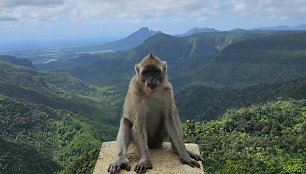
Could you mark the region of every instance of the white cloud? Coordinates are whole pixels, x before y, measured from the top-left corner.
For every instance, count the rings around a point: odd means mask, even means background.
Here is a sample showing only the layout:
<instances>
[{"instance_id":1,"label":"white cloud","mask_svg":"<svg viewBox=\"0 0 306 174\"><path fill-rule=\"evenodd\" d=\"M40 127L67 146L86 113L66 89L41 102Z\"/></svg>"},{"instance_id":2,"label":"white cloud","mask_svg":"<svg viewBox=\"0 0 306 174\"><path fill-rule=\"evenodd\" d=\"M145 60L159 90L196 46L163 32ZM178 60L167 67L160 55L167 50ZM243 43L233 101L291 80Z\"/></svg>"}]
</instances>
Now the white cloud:
<instances>
[{"instance_id":1,"label":"white cloud","mask_svg":"<svg viewBox=\"0 0 306 174\"><path fill-rule=\"evenodd\" d=\"M56 5L63 4L65 0L1 0L0 3L0 8L16 7L21 6L38 6L42 7L47 6L51 6Z\"/></svg>"},{"instance_id":2,"label":"white cloud","mask_svg":"<svg viewBox=\"0 0 306 174\"><path fill-rule=\"evenodd\" d=\"M125 19L134 21L151 20L158 18L166 20L202 20L214 16L226 17L228 16L243 15L264 16L289 20L293 16L301 16L305 17L306 11L306 0L256 0L252 1L242 0L190 0L186 1L168 0L128 0L118 0L114 1L106 0L0 0L0 16L4 16L26 22L31 21L61 20L82 21L97 19L102 20L107 19Z\"/></svg>"},{"instance_id":3,"label":"white cloud","mask_svg":"<svg viewBox=\"0 0 306 174\"><path fill-rule=\"evenodd\" d=\"M14 17L8 16L0 16L0 21L17 21L18 19Z\"/></svg>"},{"instance_id":4,"label":"white cloud","mask_svg":"<svg viewBox=\"0 0 306 174\"><path fill-rule=\"evenodd\" d=\"M239 4L234 4L234 9L232 9L236 12L246 11L244 10L246 10L247 4L245 3L237 3Z\"/></svg>"}]
</instances>

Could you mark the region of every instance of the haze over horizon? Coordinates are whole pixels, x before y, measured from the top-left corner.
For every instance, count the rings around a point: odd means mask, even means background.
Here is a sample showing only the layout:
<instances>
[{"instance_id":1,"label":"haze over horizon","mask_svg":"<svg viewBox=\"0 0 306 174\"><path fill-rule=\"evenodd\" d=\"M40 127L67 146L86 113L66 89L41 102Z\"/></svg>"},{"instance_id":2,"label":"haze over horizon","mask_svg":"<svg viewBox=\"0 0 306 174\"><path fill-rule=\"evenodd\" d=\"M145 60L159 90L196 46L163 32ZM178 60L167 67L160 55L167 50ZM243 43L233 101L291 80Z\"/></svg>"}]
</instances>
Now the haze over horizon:
<instances>
[{"instance_id":1,"label":"haze over horizon","mask_svg":"<svg viewBox=\"0 0 306 174\"><path fill-rule=\"evenodd\" d=\"M256 0L252 1L238 0L229 0L225 1L217 0L200 0L180 1L170 0L144 1L136 0L126 1L120 0L112 2L103 0L29 0L25 1L19 0L0 0L0 44L4 45L6 44L23 43L26 45L31 42L45 43L48 42L65 43L82 41L83 42L95 42L100 41L104 42L122 38L144 26L170 34L179 34L184 32L193 27L205 27L214 28L218 30L228 30L236 28L250 29L260 27L267 27L283 25L295 26L305 24L306 12L306 1L302 0Z\"/></svg>"}]
</instances>

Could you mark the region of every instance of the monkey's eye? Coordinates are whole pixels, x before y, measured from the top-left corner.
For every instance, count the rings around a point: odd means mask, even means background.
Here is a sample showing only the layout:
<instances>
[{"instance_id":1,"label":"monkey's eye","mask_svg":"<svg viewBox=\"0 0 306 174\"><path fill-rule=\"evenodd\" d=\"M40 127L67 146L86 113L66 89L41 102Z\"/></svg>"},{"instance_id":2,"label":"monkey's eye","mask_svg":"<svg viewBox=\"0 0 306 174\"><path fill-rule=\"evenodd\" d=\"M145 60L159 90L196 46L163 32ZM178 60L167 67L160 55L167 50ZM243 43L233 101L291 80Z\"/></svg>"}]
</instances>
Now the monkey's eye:
<instances>
[{"instance_id":1,"label":"monkey's eye","mask_svg":"<svg viewBox=\"0 0 306 174\"><path fill-rule=\"evenodd\" d=\"M145 70L141 72L141 75L143 76L147 76L151 73L147 70Z\"/></svg>"},{"instance_id":2,"label":"monkey's eye","mask_svg":"<svg viewBox=\"0 0 306 174\"><path fill-rule=\"evenodd\" d=\"M152 71L152 76L156 78L159 78L161 75L161 71L159 70L156 70Z\"/></svg>"}]
</instances>

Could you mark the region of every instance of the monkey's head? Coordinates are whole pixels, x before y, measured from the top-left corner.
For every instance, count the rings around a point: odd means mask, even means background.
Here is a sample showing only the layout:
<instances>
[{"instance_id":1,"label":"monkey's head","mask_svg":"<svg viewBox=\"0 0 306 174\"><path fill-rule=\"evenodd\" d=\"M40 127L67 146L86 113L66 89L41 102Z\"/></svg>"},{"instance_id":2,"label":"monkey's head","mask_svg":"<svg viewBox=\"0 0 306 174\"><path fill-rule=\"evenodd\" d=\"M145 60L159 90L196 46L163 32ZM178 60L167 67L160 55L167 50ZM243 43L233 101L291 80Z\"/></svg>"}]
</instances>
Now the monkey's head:
<instances>
[{"instance_id":1,"label":"monkey's head","mask_svg":"<svg viewBox=\"0 0 306 174\"><path fill-rule=\"evenodd\" d=\"M139 64L135 65L135 68L136 74L141 80L141 81L146 88L151 91L158 87L159 85L166 77L167 72L166 71L167 67L166 62L162 61L157 57L151 53L152 54L147 55Z\"/></svg>"}]
</instances>

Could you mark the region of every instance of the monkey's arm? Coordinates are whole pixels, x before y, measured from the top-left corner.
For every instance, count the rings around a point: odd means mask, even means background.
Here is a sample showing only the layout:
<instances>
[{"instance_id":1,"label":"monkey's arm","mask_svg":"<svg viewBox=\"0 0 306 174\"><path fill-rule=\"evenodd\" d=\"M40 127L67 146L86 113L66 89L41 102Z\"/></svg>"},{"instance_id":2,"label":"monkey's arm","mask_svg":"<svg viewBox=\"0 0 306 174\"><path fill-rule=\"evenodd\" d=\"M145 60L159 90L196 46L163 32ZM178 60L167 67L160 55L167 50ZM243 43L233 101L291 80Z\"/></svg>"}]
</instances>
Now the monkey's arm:
<instances>
[{"instance_id":1,"label":"monkey's arm","mask_svg":"<svg viewBox=\"0 0 306 174\"><path fill-rule=\"evenodd\" d=\"M171 140L175 152L179 155L180 159L183 164L187 164L191 166L192 167L197 166L195 167L200 167L200 165L198 162L191 158L191 157L186 149L183 139L183 131L180 119L175 105L173 103L173 107L169 114L165 117L164 121L164 125L169 136Z\"/></svg>"},{"instance_id":2,"label":"monkey's arm","mask_svg":"<svg viewBox=\"0 0 306 174\"><path fill-rule=\"evenodd\" d=\"M117 140L118 157L117 159L114 163L110 164L108 170L111 174L115 174L119 172L121 169L125 169L128 171L130 170L131 166L127 157L127 150L130 140L131 132L131 128L132 124L128 119L123 117L120 122L119 133L118 131Z\"/></svg>"},{"instance_id":3,"label":"monkey's arm","mask_svg":"<svg viewBox=\"0 0 306 174\"><path fill-rule=\"evenodd\" d=\"M145 173L147 169L152 169L152 164L150 159L149 150L147 143L147 134L145 125L145 116L143 115L137 115L136 113L136 119L133 126L132 131L133 131L134 141L140 152L141 157L140 160L136 166L135 165L134 171L137 173ZM141 112L137 114L142 114L145 112Z\"/></svg>"}]
</instances>

